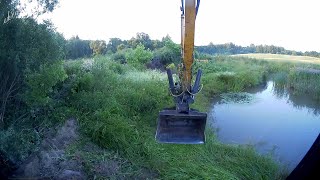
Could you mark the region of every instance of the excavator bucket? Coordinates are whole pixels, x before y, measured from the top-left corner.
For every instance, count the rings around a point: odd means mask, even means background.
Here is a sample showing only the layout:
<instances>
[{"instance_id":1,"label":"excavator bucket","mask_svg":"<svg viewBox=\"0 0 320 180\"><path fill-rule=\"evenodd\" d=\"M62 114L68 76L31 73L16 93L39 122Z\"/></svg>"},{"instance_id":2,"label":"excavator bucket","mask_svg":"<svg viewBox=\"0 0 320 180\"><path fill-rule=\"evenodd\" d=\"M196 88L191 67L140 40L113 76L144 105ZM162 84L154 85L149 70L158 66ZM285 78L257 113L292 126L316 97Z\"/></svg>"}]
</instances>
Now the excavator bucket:
<instances>
[{"instance_id":1,"label":"excavator bucket","mask_svg":"<svg viewBox=\"0 0 320 180\"><path fill-rule=\"evenodd\" d=\"M207 115L206 113L198 112L197 110L191 109L189 105L194 102L195 95L201 91L200 82L202 72L200 68L198 70L194 84L192 87L192 66L194 59L194 41L195 19L199 6L200 0L182 0L181 12L182 10L181 19L181 42L182 62L178 74L180 81L179 83L174 83L173 75L170 69L167 69L167 72L169 84L169 91L174 98L175 104L175 108L162 110L159 114L156 135L156 140L162 143L185 144L205 144L205 130Z\"/></svg>"},{"instance_id":2,"label":"excavator bucket","mask_svg":"<svg viewBox=\"0 0 320 180\"><path fill-rule=\"evenodd\" d=\"M207 114L199 112L195 110L190 110L189 113L179 113L174 109L165 109L159 112L158 123L156 134L156 140L162 143L185 144L203 144L205 141L205 134L204 134L207 116Z\"/></svg>"}]
</instances>

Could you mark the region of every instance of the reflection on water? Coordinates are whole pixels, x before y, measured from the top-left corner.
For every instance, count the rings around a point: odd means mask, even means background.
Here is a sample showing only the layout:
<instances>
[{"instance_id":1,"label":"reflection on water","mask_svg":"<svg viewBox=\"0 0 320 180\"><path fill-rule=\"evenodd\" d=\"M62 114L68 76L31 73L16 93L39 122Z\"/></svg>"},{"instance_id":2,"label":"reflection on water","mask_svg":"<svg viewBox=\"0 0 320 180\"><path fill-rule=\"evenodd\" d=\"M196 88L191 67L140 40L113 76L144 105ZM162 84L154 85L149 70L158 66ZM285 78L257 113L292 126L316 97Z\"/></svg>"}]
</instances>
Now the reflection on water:
<instances>
[{"instance_id":1,"label":"reflection on water","mask_svg":"<svg viewBox=\"0 0 320 180\"><path fill-rule=\"evenodd\" d=\"M256 145L257 150L262 153L268 153L272 151L277 159L288 166L291 171L301 160L309 149L316 138L320 131L320 113L319 104L306 96L296 96L284 86L270 81L260 87L250 90L246 93L236 94L226 94L214 100L213 107L211 113L211 122L213 127L217 129L218 138L224 143L245 144L251 144ZM236 97L236 101L231 100L233 96ZM243 101L238 99L244 98Z\"/></svg>"}]
</instances>

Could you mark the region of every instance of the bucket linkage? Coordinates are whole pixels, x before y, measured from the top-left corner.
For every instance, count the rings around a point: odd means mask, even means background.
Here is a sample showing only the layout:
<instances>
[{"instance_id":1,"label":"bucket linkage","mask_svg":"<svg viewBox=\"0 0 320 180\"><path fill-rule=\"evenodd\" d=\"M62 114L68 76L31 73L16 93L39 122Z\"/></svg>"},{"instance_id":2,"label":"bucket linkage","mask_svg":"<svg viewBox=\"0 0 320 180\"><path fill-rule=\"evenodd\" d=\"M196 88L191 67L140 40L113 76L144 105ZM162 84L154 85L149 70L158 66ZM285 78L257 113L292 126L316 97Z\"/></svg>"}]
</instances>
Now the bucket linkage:
<instances>
[{"instance_id":1,"label":"bucket linkage","mask_svg":"<svg viewBox=\"0 0 320 180\"><path fill-rule=\"evenodd\" d=\"M194 102L194 96L201 90L200 83L202 72L200 69L198 70L194 86L189 88L184 88L187 90L183 90L182 86L178 83L174 84L172 73L170 69L168 69L167 72L169 83L169 89L174 98L175 104L175 108L166 108L159 112L157 129L156 134L156 140L161 143L187 144L201 144L205 143L205 130L207 115L206 113L200 112L194 109L190 109L189 105Z\"/></svg>"}]
</instances>

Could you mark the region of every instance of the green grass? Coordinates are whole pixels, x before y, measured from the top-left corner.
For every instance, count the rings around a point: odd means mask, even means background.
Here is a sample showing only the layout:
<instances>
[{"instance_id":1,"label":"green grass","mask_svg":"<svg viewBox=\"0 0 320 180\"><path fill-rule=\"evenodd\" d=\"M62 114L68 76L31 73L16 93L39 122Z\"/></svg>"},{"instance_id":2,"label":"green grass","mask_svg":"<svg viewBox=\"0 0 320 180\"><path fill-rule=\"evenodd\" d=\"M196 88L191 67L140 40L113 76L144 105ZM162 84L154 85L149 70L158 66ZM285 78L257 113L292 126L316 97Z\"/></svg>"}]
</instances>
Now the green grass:
<instances>
[{"instance_id":1,"label":"green grass","mask_svg":"<svg viewBox=\"0 0 320 180\"><path fill-rule=\"evenodd\" d=\"M235 59L250 57L246 60L242 59L242 61L248 61L252 60L254 62L250 62L253 66L260 64L260 68L262 67L267 74L273 74L277 76L274 76L276 83L280 84L291 89L295 95L307 95L316 101L320 101L320 74L318 73L320 69L320 58L311 57L303 56L281 55L275 54L243 54L229 57L228 63L232 63L238 64L237 66L241 68L241 65ZM281 78L278 77L280 74Z\"/></svg>"},{"instance_id":2,"label":"green grass","mask_svg":"<svg viewBox=\"0 0 320 180\"><path fill-rule=\"evenodd\" d=\"M320 64L320 58L305 56L284 55L280 54L267 54L259 53L255 53L253 54L242 54L234 55L232 56L239 57L247 57L251 58L268 60L275 61L296 62L301 63L305 63Z\"/></svg>"},{"instance_id":3,"label":"green grass","mask_svg":"<svg viewBox=\"0 0 320 180\"><path fill-rule=\"evenodd\" d=\"M316 73L310 73L306 71L294 70L292 70L288 75L288 85L293 91L294 89L294 93L299 94L307 94L312 98L318 101L320 100L320 74Z\"/></svg>"},{"instance_id":4,"label":"green grass","mask_svg":"<svg viewBox=\"0 0 320 180\"><path fill-rule=\"evenodd\" d=\"M144 179L145 174L148 173L156 177L155 174L151 174L145 169L134 165L123 158L117 152L112 150L108 148L103 148L99 147L91 142L87 137L81 136L81 139L69 146L66 150L66 158L69 160L74 161L82 165L86 174L86 178L91 179Z\"/></svg>"},{"instance_id":5,"label":"green grass","mask_svg":"<svg viewBox=\"0 0 320 180\"><path fill-rule=\"evenodd\" d=\"M1 151L5 153L6 157L14 161L24 159L39 146L41 141L38 132L31 126L35 124L40 130L40 136L43 129L51 127L75 115L79 121L82 134L108 151L90 152L81 151L80 155L84 160L84 165L89 176L94 177L94 161L100 158L104 158L124 162L123 169L119 170L126 177L144 177L143 174L150 171L153 178L157 177L161 179L285 179L286 173L282 167L269 156L261 156L251 146L229 145L221 143L217 140L213 131L208 127L206 131L207 141L205 145L178 145L158 144L154 138L158 114L161 109L174 106L173 99L169 94L166 74L158 71L144 70L138 70L129 65L123 65L115 62L106 57L97 57L93 59L70 61L64 62L64 69L68 76L66 80L55 87L54 93L58 98L50 104L45 112L32 118L26 117L19 121L17 126L12 126L6 131L0 131ZM307 94L319 102L320 96L320 78L318 74L312 74L298 70L304 68L320 69L320 65L289 61L271 61L244 57L224 56L215 56L208 63L200 62L195 63L194 68L203 68L203 89L196 97L195 103L191 106L201 111L209 111L211 97L224 93L240 92L250 87L256 86L270 78L285 87L290 88L296 95ZM84 148L81 143L70 148L70 154L77 149ZM21 124L25 124L23 132ZM149 171L140 171L145 168Z\"/></svg>"},{"instance_id":6,"label":"green grass","mask_svg":"<svg viewBox=\"0 0 320 180\"><path fill-rule=\"evenodd\" d=\"M96 59L90 71L78 71L76 66L68 66L66 70L69 76L77 78L71 89L72 93L68 102L70 107L77 110L77 116L80 122L82 132L102 147L111 149L127 159L134 165L147 168L157 173L161 179L281 179L281 167L269 157L259 155L252 147L245 146L227 145L219 142L211 130L207 128L207 141L205 145L170 145L157 143L154 138L158 113L162 108L173 106L173 100L168 93L167 82L164 74L152 71L138 71L127 66L118 64L105 58L101 57ZM217 85L211 88L216 88L215 93L232 90L239 91L248 86L253 86L262 81L263 68L258 68L255 73L257 77L251 78L251 73L236 70L235 74L221 73L226 69L233 70L229 63L222 60L218 66L212 64L205 69L204 88L193 107L203 111L207 109L210 102L208 96L213 94L206 92L210 89L208 85L218 79L223 88ZM209 74L210 68L217 67L222 69ZM241 62L244 68L247 62Z\"/></svg>"}]
</instances>

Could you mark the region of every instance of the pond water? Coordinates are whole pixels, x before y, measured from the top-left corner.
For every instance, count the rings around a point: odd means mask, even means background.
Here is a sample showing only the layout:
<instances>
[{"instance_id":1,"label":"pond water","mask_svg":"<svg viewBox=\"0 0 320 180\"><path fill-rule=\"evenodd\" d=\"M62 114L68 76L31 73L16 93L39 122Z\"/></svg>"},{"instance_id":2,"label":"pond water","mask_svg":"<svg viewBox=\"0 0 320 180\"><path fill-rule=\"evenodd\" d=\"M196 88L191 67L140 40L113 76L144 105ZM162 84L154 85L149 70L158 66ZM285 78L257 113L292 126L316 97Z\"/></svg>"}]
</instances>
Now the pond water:
<instances>
[{"instance_id":1,"label":"pond water","mask_svg":"<svg viewBox=\"0 0 320 180\"><path fill-rule=\"evenodd\" d=\"M235 144L249 144L254 145L258 152L265 154L272 152L274 157L287 167L290 172L294 169L310 148L320 132L320 105L308 97L296 96L285 88L280 86L278 87L275 82L270 81L261 87L254 89L248 90L247 93L227 94L222 94L220 98L215 98L212 109L209 116L209 121L211 125L217 132L218 139L224 143Z\"/></svg>"}]
</instances>

